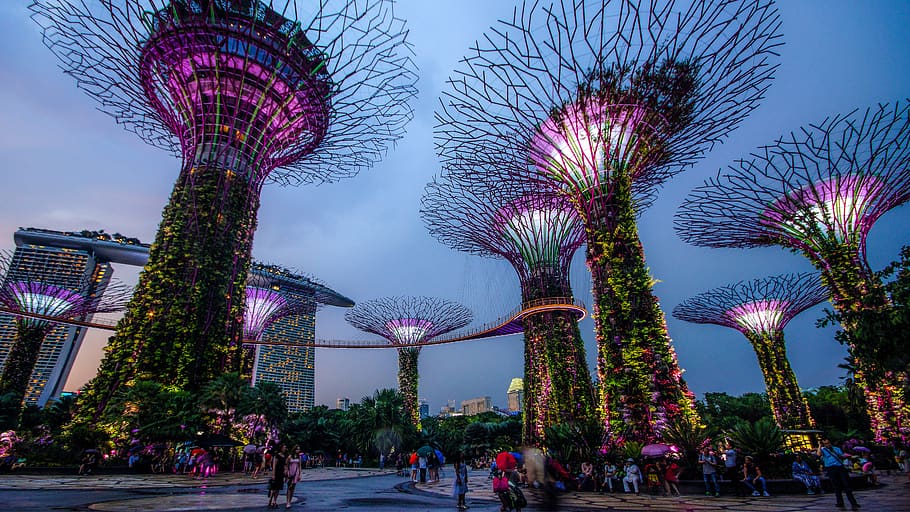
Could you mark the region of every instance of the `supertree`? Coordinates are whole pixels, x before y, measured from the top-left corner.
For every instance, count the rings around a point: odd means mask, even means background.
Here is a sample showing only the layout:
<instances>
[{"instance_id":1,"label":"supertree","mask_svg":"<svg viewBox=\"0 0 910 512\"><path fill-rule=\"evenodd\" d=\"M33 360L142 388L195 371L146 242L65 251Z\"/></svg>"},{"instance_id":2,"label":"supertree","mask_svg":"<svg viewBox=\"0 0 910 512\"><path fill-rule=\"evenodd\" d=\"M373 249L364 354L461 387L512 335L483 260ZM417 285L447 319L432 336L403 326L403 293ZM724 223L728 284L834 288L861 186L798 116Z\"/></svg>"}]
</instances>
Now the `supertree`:
<instances>
[{"instance_id":1,"label":"supertree","mask_svg":"<svg viewBox=\"0 0 910 512\"><path fill-rule=\"evenodd\" d=\"M791 319L805 310L826 300L828 293L815 273L797 274L788 274L741 282L702 293L676 306L673 311L673 316L681 320L697 323L708 323L733 328L743 333L754 349L764 378L767 392L775 420L783 430L807 430L815 427L806 401L803 397L795 375L787 358L784 337L784 329Z\"/></svg>"},{"instance_id":2,"label":"supertree","mask_svg":"<svg viewBox=\"0 0 910 512\"><path fill-rule=\"evenodd\" d=\"M602 413L609 433L614 440L632 439L646 443L657 439L670 421L695 414L691 394L685 386L645 261L636 226L636 215L653 200L661 183L690 166L724 138L755 108L772 80L779 40L779 16L771 0L698 0L690 3L667 0L623 0L615 1L565 0L551 4L524 3L509 21L502 21L475 46L451 78L437 113L438 150L445 163L466 160L567 197L584 223L587 246L587 264L592 274Z\"/></svg>"},{"instance_id":3,"label":"supertree","mask_svg":"<svg viewBox=\"0 0 910 512\"><path fill-rule=\"evenodd\" d=\"M822 281L829 289L834 307L841 312L855 312L887 302L882 285L871 270L865 252L867 232L884 213L910 200L910 103L881 105L827 118L784 136L772 144L761 148L694 190L679 209L675 222L677 232L684 241L701 246L742 248L777 245L804 255L821 273ZM856 382L866 387L867 408L876 438L885 439L909 431L908 412L898 381L905 381L906 373L881 382L864 382L861 369L868 362L857 360ZM842 325L848 331L854 326Z\"/></svg>"},{"instance_id":4,"label":"supertree","mask_svg":"<svg viewBox=\"0 0 910 512\"><path fill-rule=\"evenodd\" d=\"M363 331L378 335L397 348L399 356L398 386L403 398L404 415L415 425L419 423L418 392L418 358L422 343L465 326L472 321L472 312L458 303L430 297L385 297L360 303L346 313L345 318L351 325Z\"/></svg>"},{"instance_id":5,"label":"supertree","mask_svg":"<svg viewBox=\"0 0 910 512\"><path fill-rule=\"evenodd\" d=\"M262 347L262 335L268 327L281 318L305 314L314 314L319 307L324 304L346 307L354 306L353 301L339 294L313 278L277 265L253 262L247 281L243 328L246 351L241 373L245 375L251 375L254 382L257 363ZM282 350L282 347L273 347L266 350Z\"/></svg>"},{"instance_id":6,"label":"supertree","mask_svg":"<svg viewBox=\"0 0 910 512\"><path fill-rule=\"evenodd\" d=\"M400 135L412 115L408 102L415 94L416 71L409 56L403 20L394 17L390 0L321 0L308 3L308 12L298 12L297 3L286 0L99 0L95 2L38 0L30 8L48 46L60 60L65 72L111 116L149 143L182 157L182 167L134 297L97 376L88 386L82 402L96 415L116 389L141 377L193 390L223 371L239 369L245 284L262 185L268 181L286 184L330 182L351 175L375 162Z\"/></svg>"},{"instance_id":7,"label":"supertree","mask_svg":"<svg viewBox=\"0 0 910 512\"><path fill-rule=\"evenodd\" d=\"M44 270L15 264L15 257L7 253L0 253L0 272L4 276L0 292L0 306L16 315L16 334L9 351L5 356L3 371L0 377L0 395L11 393L15 395L15 403L21 403L25 395L45 337L60 320L83 320L97 313L115 312L123 310L132 292L131 288L118 282L109 282L109 276L85 275L74 279L71 273L61 273L57 276Z\"/></svg>"},{"instance_id":8,"label":"supertree","mask_svg":"<svg viewBox=\"0 0 910 512\"><path fill-rule=\"evenodd\" d=\"M521 318L525 336L524 353L525 364L524 375L523 438L526 444L539 444L544 441L545 428L560 423L596 418L594 394L578 322L577 309L559 308L557 304L572 305L574 301L569 279L569 269L572 257L583 241L584 233L580 220L565 198L550 193L518 188L511 182L494 182L487 179L490 175L479 172L469 182L447 173L427 185L420 212L431 234L444 244L456 249L486 257L500 257L510 262L518 274L522 297L522 309L530 313ZM535 307L543 304L554 306L546 309Z\"/></svg>"}]
</instances>

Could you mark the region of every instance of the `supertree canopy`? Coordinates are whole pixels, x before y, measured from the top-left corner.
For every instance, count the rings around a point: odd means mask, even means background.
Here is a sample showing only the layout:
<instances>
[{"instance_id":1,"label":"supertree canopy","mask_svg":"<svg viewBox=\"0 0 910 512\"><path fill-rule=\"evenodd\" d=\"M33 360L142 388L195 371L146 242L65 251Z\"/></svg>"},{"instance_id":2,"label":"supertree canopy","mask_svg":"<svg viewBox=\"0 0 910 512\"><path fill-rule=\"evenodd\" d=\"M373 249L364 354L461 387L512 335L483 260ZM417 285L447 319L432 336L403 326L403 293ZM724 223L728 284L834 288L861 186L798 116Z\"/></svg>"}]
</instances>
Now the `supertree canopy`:
<instances>
[{"instance_id":1,"label":"supertree canopy","mask_svg":"<svg viewBox=\"0 0 910 512\"><path fill-rule=\"evenodd\" d=\"M21 403L25 395L44 340L54 325L54 321L83 320L96 313L113 312L123 310L133 290L119 283L101 282L96 276L85 275L74 281L71 275L64 276L55 281L54 276L36 269L33 273L26 267L19 266L13 271L14 257L6 253L0 253L0 272L4 276L0 292L0 306L16 315L16 336L6 357L0 381L0 396L11 392L18 397L17 403Z\"/></svg>"},{"instance_id":2,"label":"supertree canopy","mask_svg":"<svg viewBox=\"0 0 910 512\"><path fill-rule=\"evenodd\" d=\"M451 248L483 256L504 258L512 264L519 276L524 310L535 311L534 305L546 302L572 304L573 298L569 277L570 260L583 241L584 231L579 218L565 198L545 191L535 191L528 187L516 187L514 181L494 182L488 174L478 172L468 181L465 175L446 174L427 185L421 213L432 235ZM521 318L525 336L524 416L523 435L525 444L537 444L544 440L545 428L560 423L595 418L594 394L576 314L574 310L553 308L535 312Z\"/></svg>"},{"instance_id":3,"label":"supertree canopy","mask_svg":"<svg viewBox=\"0 0 910 512\"><path fill-rule=\"evenodd\" d=\"M829 288L835 309L842 312L859 311L887 301L881 282L871 270L865 255L866 234L885 212L910 200L910 103L882 105L828 118L820 123L808 125L751 154L693 191L678 211L675 222L676 230L682 239L692 244L714 247L752 247L777 245L804 254L821 273L822 282ZM874 433L878 439L887 439L910 429L910 418L900 387L894 382L867 382L866 399ZM867 362L857 359L857 382L862 383L862 368ZM904 376L894 376L894 381L906 380ZM842 325L848 332L853 326Z\"/></svg>"},{"instance_id":4,"label":"supertree canopy","mask_svg":"<svg viewBox=\"0 0 910 512\"><path fill-rule=\"evenodd\" d=\"M782 429L793 430L802 430L814 428L814 422L787 357L783 330L791 319L803 311L826 300L829 294L815 274L804 273L800 274L789 274L741 282L702 293L678 305L673 311L673 316L681 320L697 323L709 323L728 327L738 330L744 334L754 349L765 380L766 388L775 420Z\"/></svg>"},{"instance_id":5,"label":"supertree canopy","mask_svg":"<svg viewBox=\"0 0 910 512\"><path fill-rule=\"evenodd\" d=\"M418 393L418 358L422 343L468 325L472 319L472 312L460 304L440 299L428 297L386 297L360 303L345 314L345 319L356 328L382 337L398 349L399 357L398 386L404 400L404 413L416 426L419 422Z\"/></svg>"},{"instance_id":6,"label":"supertree canopy","mask_svg":"<svg viewBox=\"0 0 910 512\"><path fill-rule=\"evenodd\" d=\"M118 387L143 377L193 390L223 371L237 370L239 364L245 285L262 184L269 181L287 184L327 182L352 175L376 161L401 134L412 114L408 102L415 94L416 71L408 55L404 22L394 16L390 0L322 0L306 3L308 11L299 13L296 2L245 0L101 0L94 2L38 0L30 6L35 20L43 29L45 43L59 58L64 69L108 113L147 142L182 156L182 167L135 295L111 345L98 375L82 398L95 415Z\"/></svg>"},{"instance_id":7,"label":"supertree canopy","mask_svg":"<svg viewBox=\"0 0 910 512\"><path fill-rule=\"evenodd\" d=\"M592 273L601 399L607 427L616 440L624 429L624 438L647 442L657 439L669 420L694 413L692 398L681 378L662 312L654 295L637 232L636 217L666 179L690 166L731 132L762 98L776 66L775 48L779 45L779 16L771 0L701 0L677 3L671 0L564 0L553 5L528 2L516 10L511 21L502 21L475 46L449 81L438 115L437 142L443 162L471 161L478 167L496 168L514 180L526 181L567 197L583 221L587 240L587 263Z\"/></svg>"}]
</instances>

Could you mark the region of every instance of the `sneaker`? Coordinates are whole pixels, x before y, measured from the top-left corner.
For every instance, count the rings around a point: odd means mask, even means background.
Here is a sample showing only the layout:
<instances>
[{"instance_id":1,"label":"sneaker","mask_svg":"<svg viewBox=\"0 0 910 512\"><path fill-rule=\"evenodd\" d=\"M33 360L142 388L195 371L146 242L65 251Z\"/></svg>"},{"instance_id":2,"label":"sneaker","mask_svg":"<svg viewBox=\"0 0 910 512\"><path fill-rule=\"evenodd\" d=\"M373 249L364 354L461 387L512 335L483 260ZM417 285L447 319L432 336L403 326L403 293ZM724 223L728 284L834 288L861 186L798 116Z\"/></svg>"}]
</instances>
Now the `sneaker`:
<instances>
[{"instance_id":1,"label":"sneaker","mask_svg":"<svg viewBox=\"0 0 910 512\"><path fill-rule=\"evenodd\" d=\"M807 495L815 495L816 493L816 492L810 489L808 490L807 491Z\"/></svg>"},{"instance_id":2,"label":"sneaker","mask_svg":"<svg viewBox=\"0 0 910 512\"><path fill-rule=\"evenodd\" d=\"M754 497L758 497L762 495L757 491L753 491L752 496Z\"/></svg>"},{"instance_id":3,"label":"sneaker","mask_svg":"<svg viewBox=\"0 0 910 512\"><path fill-rule=\"evenodd\" d=\"M853 504L852 505L851 510L857 510L861 508L859 504L857 503Z\"/></svg>"},{"instance_id":4,"label":"sneaker","mask_svg":"<svg viewBox=\"0 0 910 512\"><path fill-rule=\"evenodd\" d=\"M718 492L714 494L714 497L720 497L720 493Z\"/></svg>"},{"instance_id":5,"label":"sneaker","mask_svg":"<svg viewBox=\"0 0 910 512\"><path fill-rule=\"evenodd\" d=\"M705 492L705 496L712 496L712 493L710 492Z\"/></svg>"},{"instance_id":6,"label":"sneaker","mask_svg":"<svg viewBox=\"0 0 910 512\"><path fill-rule=\"evenodd\" d=\"M770 497L771 495L766 491L764 491L763 494L764 497Z\"/></svg>"}]
</instances>

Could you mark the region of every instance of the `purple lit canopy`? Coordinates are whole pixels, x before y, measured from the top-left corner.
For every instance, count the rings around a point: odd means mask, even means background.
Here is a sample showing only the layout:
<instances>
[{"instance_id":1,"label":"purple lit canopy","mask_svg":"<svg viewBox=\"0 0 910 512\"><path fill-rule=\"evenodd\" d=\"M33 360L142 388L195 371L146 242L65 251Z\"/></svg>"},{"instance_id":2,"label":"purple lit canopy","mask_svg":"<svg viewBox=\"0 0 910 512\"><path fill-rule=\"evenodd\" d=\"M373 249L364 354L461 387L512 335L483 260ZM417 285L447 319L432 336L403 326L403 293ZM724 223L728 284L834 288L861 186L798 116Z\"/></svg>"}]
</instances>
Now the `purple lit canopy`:
<instances>
[{"instance_id":1,"label":"purple lit canopy","mask_svg":"<svg viewBox=\"0 0 910 512\"><path fill-rule=\"evenodd\" d=\"M817 274L802 273L781 275L767 278L744 281L702 293L679 304L673 311L673 316L681 320L697 323L711 323L736 329L744 333L765 334L782 332L792 318L803 311L826 300L829 293L822 284Z\"/></svg>"},{"instance_id":2,"label":"purple lit canopy","mask_svg":"<svg viewBox=\"0 0 910 512\"><path fill-rule=\"evenodd\" d=\"M378 335L396 346L418 346L422 343L465 326L472 320L472 313L462 305L441 299L429 297L387 297L359 303L345 314L345 319L353 326L363 331Z\"/></svg>"}]
</instances>

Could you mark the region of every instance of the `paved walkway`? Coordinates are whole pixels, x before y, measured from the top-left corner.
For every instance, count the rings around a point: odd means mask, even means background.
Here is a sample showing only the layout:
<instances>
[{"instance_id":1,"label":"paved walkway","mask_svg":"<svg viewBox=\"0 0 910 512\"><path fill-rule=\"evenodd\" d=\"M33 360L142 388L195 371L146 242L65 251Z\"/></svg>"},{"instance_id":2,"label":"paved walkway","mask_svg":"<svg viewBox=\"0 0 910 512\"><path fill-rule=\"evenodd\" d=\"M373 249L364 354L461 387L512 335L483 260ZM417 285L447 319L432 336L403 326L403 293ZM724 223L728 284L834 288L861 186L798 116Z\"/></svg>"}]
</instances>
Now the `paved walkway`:
<instances>
[{"instance_id":1,"label":"paved walkway","mask_svg":"<svg viewBox=\"0 0 910 512\"><path fill-rule=\"evenodd\" d=\"M255 479L236 473L223 473L204 480L197 480L181 475L115 475L79 476L0 474L0 501L7 510L27 511L50 510L121 512L156 511L229 510L234 512L259 511L264 510L266 477ZM450 474L437 484L414 484L390 471L326 468L305 471L292 509L311 511L359 509L378 512L455 510ZM819 496L793 495L753 498L687 496L682 498L586 493L566 493L559 503L559 511L676 512L754 511L759 512L834 512L834 495L828 494ZM910 512L910 490L905 476L882 476L884 486L856 493L864 510L880 512ZM470 483L472 490L467 496L472 512L496 512L500 509L486 471L471 473ZM539 510L534 492L527 492L530 503L528 511Z\"/></svg>"},{"instance_id":2,"label":"paved walkway","mask_svg":"<svg viewBox=\"0 0 910 512\"><path fill-rule=\"evenodd\" d=\"M722 496L718 498L695 495L678 498L643 494L639 495L619 493L603 495L591 492L571 492L562 495L559 504L559 511L583 510L604 511L705 512L728 511L784 512L836 511L834 493L818 495L808 495L804 494L773 496L769 498L759 497L738 498L733 496ZM910 512L910 489L905 475L888 476L880 477L881 487L855 492L862 509L879 512ZM492 490L492 485L485 472L469 476L470 491L468 495L469 504L473 501L482 506L498 500ZM450 479L434 484L406 484L413 492L434 494L442 496L451 496L452 484ZM532 509L538 500L533 490L523 489Z\"/></svg>"},{"instance_id":3,"label":"paved walkway","mask_svg":"<svg viewBox=\"0 0 910 512\"><path fill-rule=\"evenodd\" d=\"M176 488L214 487L240 485L266 485L269 475L261 476L255 479L240 472L223 472L204 479L195 479L190 475L174 474L126 473L122 474L72 475L34 475L10 473L0 474L0 489L45 489L49 488L68 489L89 489L96 490L128 487L153 489ZM305 469L302 474L302 482L344 479L395 474L395 470L380 470L373 468L330 468Z\"/></svg>"}]
</instances>

